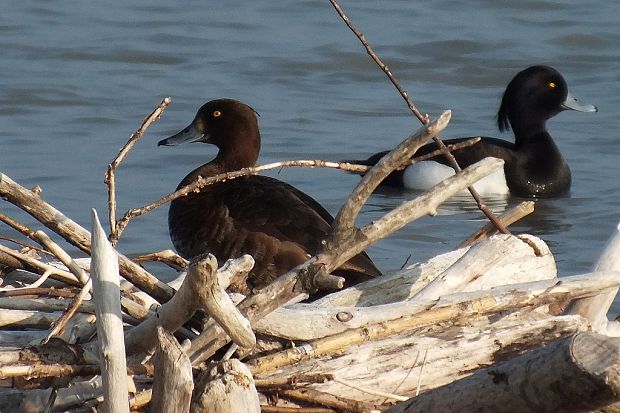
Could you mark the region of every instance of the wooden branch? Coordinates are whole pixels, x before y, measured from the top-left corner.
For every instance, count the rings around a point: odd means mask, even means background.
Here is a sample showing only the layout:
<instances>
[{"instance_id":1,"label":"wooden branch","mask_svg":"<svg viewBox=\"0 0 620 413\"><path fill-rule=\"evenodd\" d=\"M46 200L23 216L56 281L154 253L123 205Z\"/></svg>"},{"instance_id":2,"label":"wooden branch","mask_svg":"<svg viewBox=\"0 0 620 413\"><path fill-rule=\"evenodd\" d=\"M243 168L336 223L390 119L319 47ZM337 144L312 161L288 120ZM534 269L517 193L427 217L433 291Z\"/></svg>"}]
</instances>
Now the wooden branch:
<instances>
[{"instance_id":1,"label":"wooden branch","mask_svg":"<svg viewBox=\"0 0 620 413\"><path fill-rule=\"evenodd\" d=\"M54 325L46 337L41 343L44 344L50 340L54 336L61 334L68 322L82 304L83 301L86 297L91 292L92 286L92 282L90 279L85 283L80 292L74 299L71 305L68 309L59 319L54 322Z\"/></svg>"},{"instance_id":2,"label":"wooden branch","mask_svg":"<svg viewBox=\"0 0 620 413\"><path fill-rule=\"evenodd\" d=\"M501 363L477 371L471 376L426 393L390 408L389 413L437 412L456 411L467 413L485 411L501 413L506 412L584 412L598 409L620 400L620 362L620 339L606 337L590 332L582 332Z\"/></svg>"},{"instance_id":3,"label":"wooden branch","mask_svg":"<svg viewBox=\"0 0 620 413\"><path fill-rule=\"evenodd\" d=\"M600 294L590 297L583 298L572 303L566 310L566 314L578 314L589 320L592 324L595 331L606 333L608 319L606 315L618 292L618 288L614 287ZM605 249L594 267L595 271L620 271L620 224L618 224Z\"/></svg>"},{"instance_id":4,"label":"wooden branch","mask_svg":"<svg viewBox=\"0 0 620 413\"><path fill-rule=\"evenodd\" d=\"M588 329L587 321L578 316L551 317L538 311L509 315L493 313L489 315L456 317L447 321L409 330L377 340L370 337L361 344L350 347L344 346L317 358L312 357L262 373L254 373L260 379L283 375L287 376L309 371L328 372L351 381L360 386L409 397L414 396L419 388L421 392L444 385L470 374L482 366L487 366L571 334ZM385 403L385 398L364 392L358 391L334 381L309 385L309 387L328 393L373 403Z\"/></svg>"},{"instance_id":5,"label":"wooden branch","mask_svg":"<svg viewBox=\"0 0 620 413\"><path fill-rule=\"evenodd\" d=\"M214 283L213 278L217 278L222 289L230 283L230 277L241 272L249 272L253 266L254 260L248 255L229 261L222 267L221 278L219 271L217 277L212 277L216 269L217 261L212 255L208 255L205 259L193 262L189 268L188 273L179 289L170 301L161 306L157 314L150 317L139 325L128 332L126 336L126 345L128 354L151 350L156 345L156 328L159 324L165 331L172 333L191 318L198 308L206 308L205 301L210 300L209 293L210 286ZM253 333L242 330L250 326L241 321L236 327L242 326L240 331L230 324L226 326L235 339L244 345L253 346ZM234 307L225 311L237 311ZM223 322L229 322L225 317Z\"/></svg>"},{"instance_id":6,"label":"wooden branch","mask_svg":"<svg viewBox=\"0 0 620 413\"><path fill-rule=\"evenodd\" d=\"M111 236L116 233L116 204L115 181L115 172L129 152L142 136L151 124L160 118L164 111L171 103L171 97L165 97L152 113L145 118L137 131L133 133L126 144L119 152L115 158L108 166L104 181L108 187L109 203L108 201L110 230ZM111 243L114 245L119 238L115 236L115 242Z\"/></svg>"},{"instance_id":7,"label":"wooden branch","mask_svg":"<svg viewBox=\"0 0 620 413\"><path fill-rule=\"evenodd\" d=\"M7 176L0 172L0 196L22 209L73 245L90 254L90 233L47 203L37 194L17 184ZM119 264L122 275L139 289L146 292L161 302L167 301L173 295L173 289L121 254L118 254Z\"/></svg>"},{"instance_id":8,"label":"wooden branch","mask_svg":"<svg viewBox=\"0 0 620 413\"><path fill-rule=\"evenodd\" d=\"M23 347L33 344L40 341L45 338L46 333L45 331L27 330L9 330L7 331L0 331L0 341L3 347L14 347L12 348ZM4 365L4 360L0 357L0 358Z\"/></svg>"},{"instance_id":9,"label":"wooden branch","mask_svg":"<svg viewBox=\"0 0 620 413\"><path fill-rule=\"evenodd\" d=\"M64 250L42 231L39 230L34 233L34 238L44 246L53 254L57 257L59 261L63 263L67 268L80 282L83 285L87 283L90 277Z\"/></svg>"},{"instance_id":10,"label":"wooden branch","mask_svg":"<svg viewBox=\"0 0 620 413\"><path fill-rule=\"evenodd\" d=\"M98 220L96 212L93 208L92 213L92 231L93 237L91 270L93 283L93 292L96 310L98 342L101 353L100 363L103 381L104 399L102 411L108 413L129 413L127 373L123 335L123 326L121 318L118 260L116 253L108 242L104 232Z\"/></svg>"},{"instance_id":11,"label":"wooden branch","mask_svg":"<svg viewBox=\"0 0 620 413\"><path fill-rule=\"evenodd\" d=\"M15 329L43 328L46 329L58 319L63 314L59 312L44 312L28 310L4 310L0 312L0 327L7 327Z\"/></svg>"},{"instance_id":12,"label":"wooden branch","mask_svg":"<svg viewBox=\"0 0 620 413\"><path fill-rule=\"evenodd\" d=\"M555 264L550 253L540 256L531 246L512 236L503 235L494 237L502 240L508 237L513 238L511 254L495 261L495 265L490 267L479 257L503 247L505 243L494 239L482 241L479 249L448 253L434 258L424 265L416 267L417 271L409 270L396 274L392 274L349 288L351 295L346 297L347 290L336 293L310 304L301 304L279 308L254 324L255 331L272 336L293 340L312 340L342 332L347 329L361 327L373 323L378 323L425 310L436 301L434 296L428 299L411 299L426 285L446 273L452 273L466 262L477 262L477 266L465 269L467 273L479 275L475 281L466 286L456 285L451 289L446 289L443 294L452 294L456 292L486 290L485 294L495 294L491 288L511 284L518 288L524 284L513 284L536 280L552 279L556 277ZM523 275L523 271L532 273L529 278ZM450 295L441 299L449 299ZM296 320L294 324L289 321Z\"/></svg>"},{"instance_id":13,"label":"wooden branch","mask_svg":"<svg viewBox=\"0 0 620 413\"><path fill-rule=\"evenodd\" d=\"M153 412L170 413L185 413L189 411L192 392L194 385L191 364L188 357L174 337L158 326L157 331L158 344L153 359L154 369L155 373L152 391L153 396L151 402L149 410Z\"/></svg>"},{"instance_id":14,"label":"wooden branch","mask_svg":"<svg viewBox=\"0 0 620 413\"><path fill-rule=\"evenodd\" d=\"M411 201L406 202L382 218L362 228L360 236L348 240L335 249L310 260L303 265L286 273L254 295L245 299L238 307L250 322L254 322L263 317L313 286L312 277L322 270L328 273L342 264L377 240L400 228L415 218L434 212L440 203L501 165L503 161L493 158L487 158L435 186L433 190ZM205 360L228 341L214 324L207 324L199 337L193 341L192 348L187 352L194 364ZM303 274L299 283L298 272Z\"/></svg>"},{"instance_id":15,"label":"wooden branch","mask_svg":"<svg viewBox=\"0 0 620 413\"><path fill-rule=\"evenodd\" d=\"M337 320L339 312L352 314L351 320L356 320L352 325L362 325L355 328L349 328L340 326L340 333L315 340L306 344L256 359L251 362L253 374L257 375L301 360L337 351L342 351L351 346L361 344L367 341L380 339L422 326L436 324L461 317L472 317L476 315L493 314L521 308L534 308L572 297L584 297L607 288L620 285L617 272L593 273L579 276L565 277L560 280L547 280L530 283L516 284L498 287L491 290L452 294L439 300L410 301L366 308L329 308L333 320ZM366 317L355 315L366 313Z\"/></svg>"},{"instance_id":16,"label":"wooden branch","mask_svg":"<svg viewBox=\"0 0 620 413\"><path fill-rule=\"evenodd\" d=\"M0 220L8 225L17 231L30 238L36 241L34 233L36 233L25 225L11 218L4 214L0 213ZM7 237L0 236L0 239L4 239L14 243L23 247L24 248L33 249L39 252L39 253L51 255L51 253L41 248L18 241L20 240L11 239Z\"/></svg>"},{"instance_id":17,"label":"wooden branch","mask_svg":"<svg viewBox=\"0 0 620 413\"><path fill-rule=\"evenodd\" d=\"M511 252L519 247L519 243L524 243L519 238L506 235L491 238L488 242L476 244L471 247L467 253L445 271L427 285L413 297L413 300L432 300L448 293L460 291L465 285L472 281L500 261L511 254Z\"/></svg>"},{"instance_id":18,"label":"wooden branch","mask_svg":"<svg viewBox=\"0 0 620 413\"><path fill-rule=\"evenodd\" d=\"M353 25L336 0L329 0L333 7L349 28L356 36L365 48L367 52L372 59L386 75L390 81L395 87L403 98L412 112L420 121L423 125L427 125L430 120L427 114L422 116L415 106L408 94L389 69L387 65L381 61L366 40L363 34ZM476 202L479 208L498 229L501 233L509 233L508 231L496 217L494 213L484 204L480 196L473 186L467 188ZM433 136L432 138L440 149L452 168L458 173L461 169L456 160L438 136Z\"/></svg>"},{"instance_id":19,"label":"wooden branch","mask_svg":"<svg viewBox=\"0 0 620 413\"><path fill-rule=\"evenodd\" d=\"M410 222L425 215L435 215L437 207L458 192L499 168L503 166L503 160L495 158L485 158L462 171L446 179L427 192L412 200L403 203L379 219L361 228L356 237L350 237L320 256L317 261L321 263L326 263L326 271L330 272L380 239L382 239L401 228Z\"/></svg>"},{"instance_id":20,"label":"wooden branch","mask_svg":"<svg viewBox=\"0 0 620 413\"><path fill-rule=\"evenodd\" d=\"M72 285L79 285L77 278L70 272L61 270L51 265L47 264L20 252L13 250L2 245L0 245L0 252L3 252L25 263L30 267L38 269L43 274L47 273L46 277L51 275L64 282L66 282ZM37 285L37 288L42 282Z\"/></svg>"},{"instance_id":21,"label":"wooden branch","mask_svg":"<svg viewBox=\"0 0 620 413\"><path fill-rule=\"evenodd\" d=\"M506 211L497 218L503 225L507 227L526 216L534 212L535 202L533 201L524 201ZM477 231L456 247L460 248L468 246L487 238L492 235L498 232L496 227L491 222Z\"/></svg>"},{"instance_id":22,"label":"wooden branch","mask_svg":"<svg viewBox=\"0 0 620 413\"><path fill-rule=\"evenodd\" d=\"M335 410L330 408L318 408L310 407L312 408L300 407L289 407L279 406L261 405L261 412L264 413L339 413Z\"/></svg>"},{"instance_id":23,"label":"wooden branch","mask_svg":"<svg viewBox=\"0 0 620 413\"><path fill-rule=\"evenodd\" d=\"M351 172L366 172L369 168L366 166L320 160L294 160L290 161L282 161L253 167L243 168L239 170L220 174L206 178L200 177L192 183L149 204L138 208L133 208L127 211L116 223L116 234L113 238L118 238L132 219L139 217L149 212L178 198L185 196L190 193L195 192L204 187L216 183L238 178L244 176L251 175L255 175L267 170L280 169L294 167L321 167L345 170Z\"/></svg>"},{"instance_id":24,"label":"wooden branch","mask_svg":"<svg viewBox=\"0 0 620 413\"><path fill-rule=\"evenodd\" d=\"M219 363L203 373L196 386L195 394L191 403L190 411L198 413L216 412L221 413L260 413L261 411L258 397L251 373L247 367L237 359L231 359Z\"/></svg>"},{"instance_id":25,"label":"wooden branch","mask_svg":"<svg viewBox=\"0 0 620 413\"><path fill-rule=\"evenodd\" d=\"M315 301L308 305L319 307L334 307L338 306L365 307L402 301L409 299L430 282L459 260L463 255L468 253L469 247L446 252L435 256L424 262L413 264L406 268L397 272L385 274L381 277L353 286L341 291L335 292ZM549 249L541 239L528 235L528 242L519 244L519 248L514 250L512 254L484 273L463 290L465 291L484 290L503 284L510 284L556 278L557 270L554 257ZM518 236L523 239L525 235Z\"/></svg>"},{"instance_id":26,"label":"wooden branch","mask_svg":"<svg viewBox=\"0 0 620 413\"><path fill-rule=\"evenodd\" d=\"M189 262L184 258L183 258L170 249L159 251L159 252L132 257L133 261L138 263L151 262L160 262L164 263L172 268L180 271L181 270L187 269Z\"/></svg>"},{"instance_id":27,"label":"wooden branch","mask_svg":"<svg viewBox=\"0 0 620 413\"><path fill-rule=\"evenodd\" d=\"M331 394L322 392L309 388L303 389L290 389L278 391L280 396L316 405L332 408L340 412L355 413L363 413L377 411L375 406L371 404L348 399Z\"/></svg>"},{"instance_id":28,"label":"wooden branch","mask_svg":"<svg viewBox=\"0 0 620 413\"><path fill-rule=\"evenodd\" d=\"M345 202L336 216L332 226L332 231L324 247L324 251L330 250L351 236L355 229L355 222L360 210L370 196L382 181L393 171L411 158L414 153L433 136L441 132L448 124L451 117L451 111L444 111L438 118L407 138L385 156L364 176Z\"/></svg>"}]
</instances>

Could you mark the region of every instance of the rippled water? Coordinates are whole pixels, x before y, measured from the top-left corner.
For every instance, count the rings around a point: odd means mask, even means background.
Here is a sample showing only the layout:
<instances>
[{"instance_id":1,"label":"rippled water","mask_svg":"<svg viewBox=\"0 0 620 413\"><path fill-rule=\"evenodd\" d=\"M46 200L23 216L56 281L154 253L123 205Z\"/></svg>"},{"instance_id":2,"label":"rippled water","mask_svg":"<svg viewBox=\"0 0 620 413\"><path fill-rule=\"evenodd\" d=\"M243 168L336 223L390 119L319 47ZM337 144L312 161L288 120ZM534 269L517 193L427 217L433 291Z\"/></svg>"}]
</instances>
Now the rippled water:
<instances>
[{"instance_id":1,"label":"rippled water","mask_svg":"<svg viewBox=\"0 0 620 413\"><path fill-rule=\"evenodd\" d=\"M86 227L91 206L106 214L105 167L141 121L167 95L174 103L131 153L118 173L119 212L147 203L172 190L185 173L214 155L214 148L196 145L176 148L157 148L156 142L189 123L199 105L215 97L235 97L259 111L263 140L260 163L288 159L336 159L362 157L396 144L420 125L394 89L368 57L327 1L215 2L190 1L178 4L156 0L136 5L119 1L74 3L23 1L5 8L0 19L0 130L2 134L0 170L26 186L41 185L45 199ZM551 65L563 72L574 94L599 107L599 114L561 113L549 123L549 129L572 167L573 189L570 197L537 201L535 214L513 227L514 231L534 233L549 243L562 275L588 271L620 217L618 103L620 55L619 2L530 1L517 2L436 0L421 2L344 0L341 5L407 89L421 111L435 115L450 107L454 114L444 138L475 134L498 136L494 116L505 84L520 70L537 62ZM370 253L383 270L397 268L408 259L421 260L454 247L486 221L469 200L457 199L444 206L437 217L422 218L371 249ZM278 177L300 187L335 212L358 178L331 170L283 170ZM134 253L169 248L165 208L132 222L118 246L123 252ZM374 194L359 221L366 223L416 194L392 192ZM28 223L33 221L4 202L0 209ZM507 203L492 199L488 202L500 213ZM14 235L5 228L0 228L0 234ZM509 206L521 200L508 199Z\"/></svg>"}]
</instances>

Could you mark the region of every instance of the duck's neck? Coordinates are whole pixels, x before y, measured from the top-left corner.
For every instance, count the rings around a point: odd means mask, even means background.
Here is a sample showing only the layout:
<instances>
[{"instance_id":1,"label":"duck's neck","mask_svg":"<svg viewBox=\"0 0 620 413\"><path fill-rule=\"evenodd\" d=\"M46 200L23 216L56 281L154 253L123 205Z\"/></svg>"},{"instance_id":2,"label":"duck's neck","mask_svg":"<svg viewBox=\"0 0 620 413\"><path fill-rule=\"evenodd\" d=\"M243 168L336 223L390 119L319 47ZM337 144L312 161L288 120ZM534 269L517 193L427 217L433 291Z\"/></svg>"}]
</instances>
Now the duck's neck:
<instances>
[{"instance_id":1,"label":"duck's neck","mask_svg":"<svg viewBox=\"0 0 620 413\"><path fill-rule=\"evenodd\" d=\"M219 145L219 150L217 156L211 161L197 168L191 172L183 179L179 185L180 188L193 182L199 177L207 177L238 170L243 168L255 166L260 149L260 135L257 130L251 137L246 136L238 142L231 138L224 140Z\"/></svg>"},{"instance_id":2,"label":"duck's neck","mask_svg":"<svg viewBox=\"0 0 620 413\"><path fill-rule=\"evenodd\" d=\"M511 124L515 137L515 146L518 148L530 144L548 140L552 142L551 137L547 131L546 126L546 121L524 119L520 119L511 119Z\"/></svg>"}]
</instances>

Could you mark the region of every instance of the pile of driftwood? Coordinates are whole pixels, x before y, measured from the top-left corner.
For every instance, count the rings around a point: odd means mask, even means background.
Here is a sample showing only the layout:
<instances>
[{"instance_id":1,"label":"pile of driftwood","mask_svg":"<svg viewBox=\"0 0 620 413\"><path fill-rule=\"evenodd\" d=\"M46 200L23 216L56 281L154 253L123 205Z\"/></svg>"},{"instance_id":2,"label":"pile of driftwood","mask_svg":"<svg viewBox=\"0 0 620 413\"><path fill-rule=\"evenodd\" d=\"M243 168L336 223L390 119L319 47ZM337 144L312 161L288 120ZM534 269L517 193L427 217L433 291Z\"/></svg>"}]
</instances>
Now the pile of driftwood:
<instances>
[{"instance_id":1,"label":"pile of driftwood","mask_svg":"<svg viewBox=\"0 0 620 413\"><path fill-rule=\"evenodd\" d=\"M120 225L112 225L107 237L93 210L91 232L81 227L45 201L39 190L26 189L0 172L0 196L34 217L57 235L91 255L91 260L74 260L43 231L34 231L2 213L1 220L41 245L25 252L0 244L4 286L0 289L0 411L41 412L57 411L246 412L404 412L491 411L572 412L596 410L616 402L620 395L618 323L605 317L620 284L620 235L617 230L591 274L557 278L555 260L544 242L534 236L503 234L487 237L496 227L484 228L458 249L405 269L307 303L300 302L316 290L341 288L343 280L329 272L372 243L419 217L434 213L438 205L503 164L499 159L487 159L463 171L361 229L353 226L361 206L388 173L410 159L416 149L448 125L449 111L405 140L367 174L340 211L322 251L301 267L281 276L272 284L245 297L225 293L230 280L248 273L254 262L248 255L225 263L219 270L214 256L207 255L190 263L182 277L171 286L160 281L108 243ZM532 209L533 203L526 203L498 218L504 227ZM183 260L171 254L174 265L184 266ZM59 263L40 257L50 253ZM232 177L228 174L198 185ZM261 167L235 173L256 173ZM135 209L125 216L139 216Z\"/></svg>"},{"instance_id":2,"label":"pile of driftwood","mask_svg":"<svg viewBox=\"0 0 620 413\"><path fill-rule=\"evenodd\" d=\"M109 165L106 177L109 194L109 236L105 234L94 210L90 232L45 202L40 190L28 190L0 172L0 196L34 217L56 235L90 255L90 259L72 259L45 231L35 231L0 211L0 220L40 245L15 248L16 240L0 242L0 412L129 412L288 412L311 413L344 412L564 412L613 411L620 398L620 329L617 321L608 321L606 315L620 285L620 226L589 274L557 278L554 258L543 241L530 235L512 236L505 227L533 209L533 203L524 203L496 218L470 185L503 165L499 159L486 159L462 171L451 159L457 174L361 229L353 224L363 204L389 172L406 164L421 145L434 138L443 154L451 156L438 137L449 121L450 111L431 122L418 111L386 65L382 63L334 0L329 1L402 95L411 110L425 126L394 149L366 174L339 212L321 251L306 263L246 297L225 293L231 280L248 273L254 263L251 256L240 257L217 268L217 258L207 255L188 263L171 252L148 257L188 271L168 286L113 247L129 221L203 186L268 169L295 166L331 167L366 173L365 167L321 161L292 161L256 167L202 180L141 208L132 209L116 220L115 171L145 130L165 110L171 99L164 99ZM462 248L306 304L302 303L311 293L342 288L344 280L329 273L362 250L421 216L432 215L443 201L467 188L492 223L465 241Z\"/></svg>"}]
</instances>

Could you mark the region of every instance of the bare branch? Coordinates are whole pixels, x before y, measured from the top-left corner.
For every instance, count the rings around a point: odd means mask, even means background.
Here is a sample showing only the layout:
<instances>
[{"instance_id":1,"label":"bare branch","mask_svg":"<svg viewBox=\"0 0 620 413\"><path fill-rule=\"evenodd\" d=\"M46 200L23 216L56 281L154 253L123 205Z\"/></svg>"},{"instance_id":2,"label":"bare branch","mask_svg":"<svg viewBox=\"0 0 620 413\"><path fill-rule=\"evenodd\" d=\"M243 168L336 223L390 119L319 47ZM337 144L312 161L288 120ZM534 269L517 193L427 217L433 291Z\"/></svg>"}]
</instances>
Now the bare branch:
<instances>
[{"instance_id":1,"label":"bare branch","mask_svg":"<svg viewBox=\"0 0 620 413\"><path fill-rule=\"evenodd\" d=\"M293 160L291 161L282 161L259 166L245 168L235 171L220 174L207 178L200 177L196 181L145 206L128 210L116 223L116 233L111 236L111 239L118 240L118 239L130 221L135 218L143 215L171 201L184 196L192 192L196 192L200 189L206 186L248 175L255 175L263 171L293 167L321 167L345 170L351 172L365 172L369 170L367 166L319 160Z\"/></svg>"},{"instance_id":2,"label":"bare branch","mask_svg":"<svg viewBox=\"0 0 620 413\"><path fill-rule=\"evenodd\" d=\"M410 98L408 94L389 69L387 65L381 61L366 40L363 34L353 25L336 0L329 0L339 15L364 46L368 54L387 76L392 83L406 102L409 108L424 126L430 121L428 115L422 115L418 110ZM501 233L510 233L496 217L494 213L484 204L480 196L473 186L467 188L477 203L478 207L499 230ZM454 170L458 173L461 169L456 160L438 136L433 136L433 139Z\"/></svg>"},{"instance_id":3,"label":"bare branch","mask_svg":"<svg viewBox=\"0 0 620 413\"><path fill-rule=\"evenodd\" d=\"M143 135L150 125L158 119L162 115L166 108L171 104L171 97L164 98L153 112L145 118L138 130L132 134L125 146L120 150L116 157L108 166L104 181L108 186L109 204L109 221L111 234L114 234L116 230L116 205L115 182L115 171L128 153ZM115 240L119 240L117 236Z\"/></svg>"}]
</instances>

